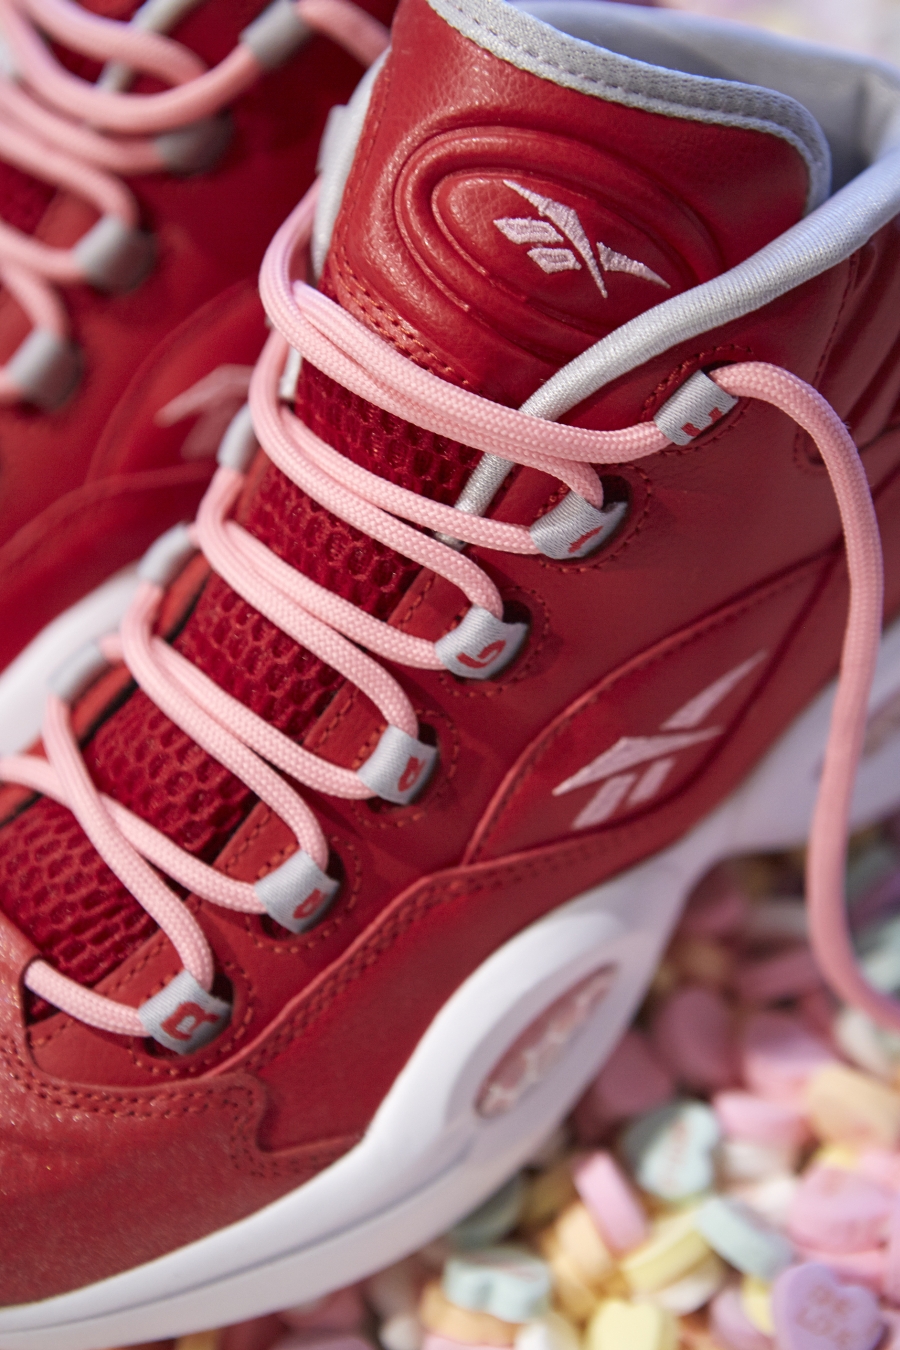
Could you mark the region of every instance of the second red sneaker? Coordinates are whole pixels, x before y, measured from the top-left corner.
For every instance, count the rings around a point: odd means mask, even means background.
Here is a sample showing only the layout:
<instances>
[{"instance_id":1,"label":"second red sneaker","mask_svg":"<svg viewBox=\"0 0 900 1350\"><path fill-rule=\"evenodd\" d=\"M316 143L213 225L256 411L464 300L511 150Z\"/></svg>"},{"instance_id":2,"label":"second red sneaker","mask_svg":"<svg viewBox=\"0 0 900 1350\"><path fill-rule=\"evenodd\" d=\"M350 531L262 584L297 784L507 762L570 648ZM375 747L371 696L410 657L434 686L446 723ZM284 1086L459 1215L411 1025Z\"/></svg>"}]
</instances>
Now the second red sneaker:
<instances>
[{"instance_id":1,"label":"second red sneaker","mask_svg":"<svg viewBox=\"0 0 900 1350\"><path fill-rule=\"evenodd\" d=\"M194 525L165 534L143 559L139 593L120 627L55 673L39 753L2 761L0 1112L0 1344L7 1350L78 1350L232 1321L343 1286L438 1233L525 1161L591 1077L639 1002L685 894L728 852L802 842L816 798L809 881L813 941L833 985L883 1019L897 1012L858 979L843 926L845 828L896 806L900 630L884 636L868 732L865 725L882 612L882 565L868 476L882 530L888 616L900 607L898 156L893 148L900 82L888 68L703 20L597 4L403 0L388 61L356 96L329 146L322 184L274 238L261 279L272 330ZM828 710L847 632L831 737Z\"/></svg>"},{"instance_id":2,"label":"second red sneaker","mask_svg":"<svg viewBox=\"0 0 900 1350\"><path fill-rule=\"evenodd\" d=\"M130 24L131 3L97 5L98 13L69 1L9 0L2 12L9 71L0 76L0 410L0 669L50 620L140 553L161 530L197 507L221 430L245 397L247 376L265 335L253 282L270 236L313 178L319 140L331 104L345 102L363 70L387 40L381 22L348 0L282 0L269 9L239 0L143 6ZM390 3L371 5L381 19L389 17Z\"/></svg>"}]
</instances>

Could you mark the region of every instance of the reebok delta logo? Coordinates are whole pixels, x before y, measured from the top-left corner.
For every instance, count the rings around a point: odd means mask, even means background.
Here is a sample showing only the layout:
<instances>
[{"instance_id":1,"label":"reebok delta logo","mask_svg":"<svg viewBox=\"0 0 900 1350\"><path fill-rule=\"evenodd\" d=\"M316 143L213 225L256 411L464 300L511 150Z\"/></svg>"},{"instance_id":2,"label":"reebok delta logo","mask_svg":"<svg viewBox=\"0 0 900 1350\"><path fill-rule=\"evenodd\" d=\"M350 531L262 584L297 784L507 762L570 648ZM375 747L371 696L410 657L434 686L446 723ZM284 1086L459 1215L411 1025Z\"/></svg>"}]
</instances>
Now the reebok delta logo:
<instances>
[{"instance_id":1,"label":"reebok delta logo","mask_svg":"<svg viewBox=\"0 0 900 1350\"><path fill-rule=\"evenodd\" d=\"M670 285L647 265L614 250L600 241L596 241L596 254L578 215L574 209L528 189L513 180L504 179L504 184L536 208L540 217L500 217L493 220L494 226L511 242L518 245L530 245L527 256L544 272L549 274L586 269L604 299L609 299L603 273L626 273L667 289Z\"/></svg>"},{"instance_id":2,"label":"reebok delta logo","mask_svg":"<svg viewBox=\"0 0 900 1350\"><path fill-rule=\"evenodd\" d=\"M656 733L643 736L624 736L576 773L563 781L553 791L553 796L561 796L590 784L599 783L598 789L572 822L572 829L583 829L603 823L615 815L619 808L640 806L650 801L661 791L675 764L678 752L720 736L725 728L716 726L701 728L701 724L714 710L768 654L760 651L725 674L696 695L667 719Z\"/></svg>"},{"instance_id":3,"label":"reebok delta logo","mask_svg":"<svg viewBox=\"0 0 900 1350\"><path fill-rule=\"evenodd\" d=\"M173 426L190 417L197 418L184 439L180 453L184 461L215 457L228 425L247 400L253 367L235 364L223 364L177 395L158 410L154 418L156 425L162 427Z\"/></svg>"}]
</instances>

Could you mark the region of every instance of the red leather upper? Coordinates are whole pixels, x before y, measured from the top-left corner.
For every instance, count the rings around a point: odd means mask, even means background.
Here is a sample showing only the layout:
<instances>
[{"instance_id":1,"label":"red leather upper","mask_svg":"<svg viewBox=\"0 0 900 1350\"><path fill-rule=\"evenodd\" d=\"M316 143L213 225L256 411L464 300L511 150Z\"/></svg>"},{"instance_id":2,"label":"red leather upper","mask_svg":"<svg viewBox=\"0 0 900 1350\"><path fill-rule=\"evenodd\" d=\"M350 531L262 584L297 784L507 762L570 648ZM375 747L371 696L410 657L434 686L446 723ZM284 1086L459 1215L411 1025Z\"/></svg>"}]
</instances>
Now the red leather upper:
<instances>
[{"instance_id":1,"label":"red leather upper","mask_svg":"<svg viewBox=\"0 0 900 1350\"><path fill-rule=\"evenodd\" d=\"M316 929L295 938L268 923L191 899L235 998L232 1024L209 1048L183 1060L32 1007L26 1033L15 982L30 949L12 929L5 939L10 969L0 1047L15 1113L0 1113L0 1150L27 1162L0 1169L2 1203L45 1215L40 1262L26 1230L0 1227L0 1291L8 1302L37 1298L125 1268L268 1202L358 1137L430 1020L456 986L500 943L549 909L676 839L732 788L835 669L846 601L838 519L827 477L793 424L768 407L743 404L697 442L613 471L631 493L629 521L608 548L576 564L472 550L504 595L529 609L532 629L523 656L494 682L466 683L447 674L394 669L441 746L439 769L421 798L406 808L306 795L319 814L346 880L331 912ZM797 219L806 193L805 166L778 138L609 106L519 71L446 29L421 0L404 0L392 55L378 82L325 271L329 290L414 358L513 402L603 328L606 303L586 267L546 272L494 220L547 219L503 179L591 216L606 246L676 281L697 263L697 239L710 236L730 264ZM647 416L697 366L747 357L779 363L817 384L856 433L878 500L886 547L889 611L900 607L900 368L894 356L900 300L897 229L890 224L849 261L755 313L650 361L577 411L583 425L623 425ZM87 970L97 988L135 1005L172 977L178 958L95 857L66 811L9 789L0 799L0 904L13 923L62 969ZM287 829L114 671L86 697L76 719L97 784L231 875L254 880L282 860L293 845ZM162 626L190 658L263 715L336 763L360 764L380 728L368 700L273 628L197 561L174 588ZM455 589L360 536L311 502L260 456L237 514L286 560L413 633L437 637L463 608ZM382 414L306 367L297 405L310 423L345 454L437 499L453 501L475 457L471 451ZM554 791L616 745L662 734L666 721L722 676L747 667L694 729L699 739L673 749L668 779L643 803L624 798L599 824L574 825L603 780ZM660 193L681 192L678 213L643 218L641 239L614 231L603 182L573 186L574 167L613 154ZM571 160L557 152L482 174L484 145L468 133L477 124L571 142ZM500 518L530 522L559 495L553 480L529 470L512 475L493 511ZM476 194L497 194L466 235L465 257L439 220L470 199L461 167L477 141ZM127 1207L105 1190L102 1216L81 1218L76 1244L64 1218L95 1185L97 1151L113 1159ZM610 269L605 278L617 319L663 293L652 280ZM461 151L435 188L407 202L407 185L439 135ZM199 1118L209 1123L217 1183L159 1162L193 1146ZM50 1141L54 1155L52 1187L35 1181ZM525 268L519 294L511 287L506 246ZM722 182L740 157L731 190L742 212L729 212ZM568 287L557 313L548 312L553 278ZM415 235L402 223L415 211L428 228ZM691 179L692 137L705 148Z\"/></svg>"}]
</instances>

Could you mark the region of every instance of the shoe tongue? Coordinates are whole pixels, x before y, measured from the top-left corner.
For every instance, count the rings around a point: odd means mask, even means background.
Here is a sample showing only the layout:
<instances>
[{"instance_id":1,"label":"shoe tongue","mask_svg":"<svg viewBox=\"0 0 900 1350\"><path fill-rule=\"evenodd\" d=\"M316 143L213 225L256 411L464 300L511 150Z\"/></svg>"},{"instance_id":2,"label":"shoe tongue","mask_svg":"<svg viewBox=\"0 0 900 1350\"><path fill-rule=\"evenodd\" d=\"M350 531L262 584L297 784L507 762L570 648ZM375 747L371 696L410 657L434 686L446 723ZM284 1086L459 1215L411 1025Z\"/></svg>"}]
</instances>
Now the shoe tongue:
<instances>
[{"instance_id":1,"label":"shoe tongue","mask_svg":"<svg viewBox=\"0 0 900 1350\"><path fill-rule=\"evenodd\" d=\"M344 306L431 371L504 402L519 404L548 375L590 345L645 310L732 267L788 228L824 195L829 155L817 123L794 99L758 87L653 66L578 40L498 0L403 0L394 24L391 56L376 83L327 256L321 284ZM591 5L600 36L611 10L620 31L622 6ZM650 14L639 11L644 31Z\"/></svg>"}]
</instances>

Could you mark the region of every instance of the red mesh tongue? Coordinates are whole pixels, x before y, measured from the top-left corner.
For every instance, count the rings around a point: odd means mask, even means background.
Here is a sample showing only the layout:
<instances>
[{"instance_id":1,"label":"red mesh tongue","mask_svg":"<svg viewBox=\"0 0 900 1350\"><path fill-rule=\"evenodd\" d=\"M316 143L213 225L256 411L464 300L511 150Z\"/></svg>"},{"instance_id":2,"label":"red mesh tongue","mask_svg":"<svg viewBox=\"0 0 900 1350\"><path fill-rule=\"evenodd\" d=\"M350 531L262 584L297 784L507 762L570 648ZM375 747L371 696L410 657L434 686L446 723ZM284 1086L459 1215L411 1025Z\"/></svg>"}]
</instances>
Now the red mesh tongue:
<instances>
[{"instance_id":1,"label":"red mesh tongue","mask_svg":"<svg viewBox=\"0 0 900 1350\"><path fill-rule=\"evenodd\" d=\"M0 831L0 906L62 973L91 986L116 967L155 929L142 910L97 857L68 812L43 799ZM139 691L102 726L84 752L97 785L163 830L181 846L211 862L248 810L252 800L242 783L214 762ZM205 589L176 646L223 687L287 734L299 738L327 705L340 681L333 671L281 633L217 577ZM386 618L415 575L418 568L326 512L269 465L248 507L244 524L287 562L377 617ZM317 432L355 460L394 482L447 504L456 499L477 452L414 428L352 396L313 368L305 365L298 397L298 411Z\"/></svg>"}]
</instances>

